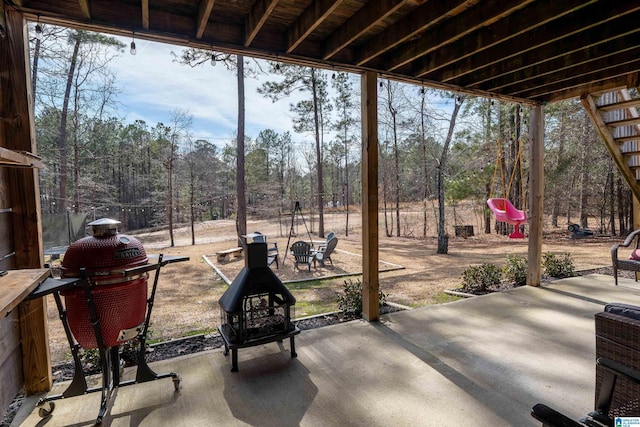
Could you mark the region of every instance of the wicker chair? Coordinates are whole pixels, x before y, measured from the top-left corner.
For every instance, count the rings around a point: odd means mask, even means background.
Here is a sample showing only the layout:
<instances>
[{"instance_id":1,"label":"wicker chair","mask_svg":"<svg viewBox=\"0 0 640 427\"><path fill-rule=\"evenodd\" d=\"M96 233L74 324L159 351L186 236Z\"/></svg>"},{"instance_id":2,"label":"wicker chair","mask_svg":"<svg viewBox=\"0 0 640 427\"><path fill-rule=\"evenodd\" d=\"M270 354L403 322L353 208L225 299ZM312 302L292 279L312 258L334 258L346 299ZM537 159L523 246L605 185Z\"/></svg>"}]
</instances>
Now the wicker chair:
<instances>
[{"instance_id":1,"label":"wicker chair","mask_svg":"<svg viewBox=\"0 0 640 427\"><path fill-rule=\"evenodd\" d=\"M633 416L637 417L640 413L640 307L621 304L608 304L604 311L595 315L596 341L596 375L595 410L579 421L574 421L553 409L543 404L538 404L533 407L531 415L540 421L547 427L578 426L613 426L615 417Z\"/></svg>"},{"instance_id":2,"label":"wicker chair","mask_svg":"<svg viewBox=\"0 0 640 427\"><path fill-rule=\"evenodd\" d=\"M633 248L637 250L640 246L640 229L628 235L623 243L612 246L611 250L613 273L615 281L615 285L618 285L618 270L626 270L636 272L640 272L640 260L623 258L619 258L619 253L618 255L619 248L628 248L635 241ZM637 280L637 274L636 276L636 282Z\"/></svg>"}]
</instances>

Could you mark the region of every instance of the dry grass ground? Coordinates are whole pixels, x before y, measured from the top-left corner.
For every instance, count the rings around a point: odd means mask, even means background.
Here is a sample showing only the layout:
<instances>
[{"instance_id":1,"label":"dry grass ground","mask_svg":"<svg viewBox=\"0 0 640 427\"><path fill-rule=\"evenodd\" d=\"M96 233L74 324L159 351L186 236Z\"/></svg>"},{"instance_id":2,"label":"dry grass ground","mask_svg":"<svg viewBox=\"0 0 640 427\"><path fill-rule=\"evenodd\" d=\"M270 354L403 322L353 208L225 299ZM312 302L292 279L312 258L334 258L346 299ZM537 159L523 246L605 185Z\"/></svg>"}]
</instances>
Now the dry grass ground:
<instances>
[{"instance_id":1,"label":"dry grass ground","mask_svg":"<svg viewBox=\"0 0 640 427\"><path fill-rule=\"evenodd\" d=\"M152 338L163 340L180 337L196 333L215 331L219 322L218 300L227 286L202 257L235 246L235 222L231 220L217 220L196 225L196 245L191 245L190 229L186 227L175 231L175 247L170 247L168 230L135 234L143 243L148 253L189 256L189 261L168 265L162 269L152 317ZM483 234L469 238L451 237L449 241L449 255L436 255L436 237L422 239L399 237L387 237L380 232L380 270L391 270L380 272L380 286L389 301L413 307L419 307L451 300L442 291L459 287L462 272L470 266L484 263L505 264L507 254L527 255L527 239L513 240L503 236ZM294 270L290 254L275 272L285 281L313 278L318 279L329 275L361 272L361 234L358 214L350 215L350 231L348 237L344 235L344 215L330 214L324 230L334 230L339 238L338 250L333 257L335 266L318 267L310 273L305 270ZM621 238L600 237L572 240L566 228L545 233L543 251L556 253L569 252L578 271L610 265L610 247ZM345 277L288 284L297 299L296 316L300 317L336 309L336 293L340 291ZM247 230L264 232L270 242L276 241L283 258L289 237L290 223L262 220L249 220ZM49 303L50 338L53 364L67 359L69 351L52 299ZM232 280L244 264L243 258L223 264L218 264L214 255L210 259ZM301 222L297 228L298 235L289 241L309 240L304 226ZM323 240L316 235L312 235L315 241ZM405 268L396 270L396 264Z\"/></svg>"}]
</instances>

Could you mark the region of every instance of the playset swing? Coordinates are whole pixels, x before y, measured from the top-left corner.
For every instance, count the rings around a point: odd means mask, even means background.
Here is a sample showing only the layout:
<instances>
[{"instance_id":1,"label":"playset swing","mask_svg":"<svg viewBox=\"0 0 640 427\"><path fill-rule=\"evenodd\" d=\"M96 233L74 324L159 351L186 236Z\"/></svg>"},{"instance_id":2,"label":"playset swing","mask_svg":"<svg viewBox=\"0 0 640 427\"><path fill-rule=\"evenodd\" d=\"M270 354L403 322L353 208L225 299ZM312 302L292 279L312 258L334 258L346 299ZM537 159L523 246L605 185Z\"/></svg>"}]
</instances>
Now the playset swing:
<instances>
[{"instance_id":1,"label":"playset swing","mask_svg":"<svg viewBox=\"0 0 640 427\"><path fill-rule=\"evenodd\" d=\"M486 203L493 213L497 221L501 222L505 222L514 226L514 231L507 237L512 238L525 238L524 234L520 230L520 225L527 222L526 211L517 209L507 198L509 194L515 175L516 170L520 170L520 181L523 187L521 192L522 196L522 206L525 206L523 170L521 155L521 142L519 142L517 156L509 182L508 187L505 186L502 157L501 143L498 139L498 146L496 164L492 181L489 198ZM500 174L503 194L503 198L493 198L493 192L498 170L500 170Z\"/></svg>"}]
</instances>

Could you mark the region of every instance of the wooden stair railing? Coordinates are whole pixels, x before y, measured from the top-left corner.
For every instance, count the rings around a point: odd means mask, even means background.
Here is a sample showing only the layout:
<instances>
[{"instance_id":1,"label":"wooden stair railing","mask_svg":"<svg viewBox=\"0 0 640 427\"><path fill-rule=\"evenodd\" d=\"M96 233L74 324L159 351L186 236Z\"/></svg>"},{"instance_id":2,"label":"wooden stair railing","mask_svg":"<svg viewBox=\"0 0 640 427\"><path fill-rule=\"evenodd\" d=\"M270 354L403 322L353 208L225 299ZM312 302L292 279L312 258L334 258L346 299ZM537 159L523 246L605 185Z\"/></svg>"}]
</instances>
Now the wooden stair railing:
<instances>
[{"instance_id":1,"label":"wooden stair railing","mask_svg":"<svg viewBox=\"0 0 640 427\"><path fill-rule=\"evenodd\" d=\"M633 98L626 88L621 88L608 92L586 95L581 98L581 102L599 133L605 145L637 200L640 200L640 114L637 109L640 105L640 98Z\"/></svg>"}]
</instances>

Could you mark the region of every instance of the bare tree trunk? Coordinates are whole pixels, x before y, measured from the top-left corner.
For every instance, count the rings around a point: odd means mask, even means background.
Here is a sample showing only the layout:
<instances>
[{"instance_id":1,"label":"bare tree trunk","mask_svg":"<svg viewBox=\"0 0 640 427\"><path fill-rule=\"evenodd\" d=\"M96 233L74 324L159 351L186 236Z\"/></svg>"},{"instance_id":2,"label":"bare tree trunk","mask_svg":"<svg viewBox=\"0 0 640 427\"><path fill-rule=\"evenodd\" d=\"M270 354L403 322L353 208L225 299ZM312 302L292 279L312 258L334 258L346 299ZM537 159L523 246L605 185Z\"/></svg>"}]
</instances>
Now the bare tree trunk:
<instances>
[{"instance_id":1,"label":"bare tree trunk","mask_svg":"<svg viewBox=\"0 0 640 427\"><path fill-rule=\"evenodd\" d=\"M588 227L588 217L587 213L588 199L587 190L588 181L587 162L588 140L589 136L588 131L588 124L589 118L585 112L584 118L582 139L581 143L580 164L581 173L580 174L580 223L581 227L586 228Z\"/></svg>"},{"instance_id":2,"label":"bare tree trunk","mask_svg":"<svg viewBox=\"0 0 640 427\"><path fill-rule=\"evenodd\" d=\"M396 117L394 113L393 118L393 127L394 149L394 163L395 193L395 200L396 222L396 236L400 238L400 184L399 161L399 153L397 139L397 128Z\"/></svg>"},{"instance_id":3,"label":"bare tree trunk","mask_svg":"<svg viewBox=\"0 0 640 427\"><path fill-rule=\"evenodd\" d=\"M609 208L609 217L611 234L616 235L615 213L614 186L614 167L612 159L609 159L608 164L608 173L607 178L608 186Z\"/></svg>"},{"instance_id":4,"label":"bare tree trunk","mask_svg":"<svg viewBox=\"0 0 640 427\"><path fill-rule=\"evenodd\" d=\"M170 242L170 247L175 247L174 232L174 218L173 214L174 208L173 185L173 171L175 151L175 145L173 139L171 142L171 150L168 165L168 211L169 228Z\"/></svg>"},{"instance_id":5,"label":"bare tree trunk","mask_svg":"<svg viewBox=\"0 0 640 427\"><path fill-rule=\"evenodd\" d=\"M558 157L557 162L559 166L564 160L564 155L566 136L566 112L564 109L561 111L560 126L559 138L558 145ZM552 212L551 219L553 227L558 227L558 219L560 211L561 196L559 198L556 190L556 197L553 198L552 207Z\"/></svg>"},{"instance_id":6,"label":"bare tree trunk","mask_svg":"<svg viewBox=\"0 0 640 427\"><path fill-rule=\"evenodd\" d=\"M628 234L628 230L626 226L625 218L624 199L622 188L622 180L620 174L617 174L616 185L616 194L618 210L618 215L620 235Z\"/></svg>"},{"instance_id":7,"label":"bare tree trunk","mask_svg":"<svg viewBox=\"0 0 640 427\"><path fill-rule=\"evenodd\" d=\"M487 108L487 114L485 130L485 143L487 147L491 140L491 133L492 111L493 100L487 100L488 105ZM484 230L485 234L491 234L491 220L492 216L489 207L488 209L487 203L483 204L484 220ZM485 187L486 191L486 196L487 200L492 197L493 186L493 182L487 183ZM496 168L500 165L496 164L495 166Z\"/></svg>"},{"instance_id":8,"label":"bare tree trunk","mask_svg":"<svg viewBox=\"0 0 640 427\"><path fill-rule=\"evenodd\" d=\"M324 206L323 197L324 190L323 183L323 164L320 134L318 95L317 91L318 91L314 69L312 67L312 84L313 100L314 120L315 130L316 148L317 170L317 189L318 193L317 197L318 209L318 233L319 237L324 237L324 223L323 210Z\"/></svg>"},{"instance_id":9,"label":"bare tree trunk","mask_svg":"<svg viewBox=\"0 0 640 427\"><path fill-rule=\"evenodd\" d=\"M441 156L438 165L438 199L439 203L438 210L438 239L437 254L448 254L448 235L445 228L445 202L444 179L444 174L448 159L449 147L452 139L456 121L460 108L464 100L464 95L457 95L453 111L451 117L448 133L443 147Z\"/></svg>"},{"instance_id":10,"label":"bare tree trunk","mask_svg":"<svg viewBox=\"0 0 640 427\"><path fill-rule=\"evenodd\" d=\"M194 206L195 202L195 174L193 160L191 158L189 166L189 186L190 224L192 245L195 245L195 226L194 228L195 218Z\"/></svg>"},{"instance_id":11,"label":"bare tree trunk","mask_svg":"<svg viewBox=\"0 0 640 427\"><path fill-rule=\"evenodd\" d=\"M41 38L36 38L34 49L33 59L32 72L32 99L35 106L35 101L37 82L37 78L38 66L40 54L41 44Z\"/></svg>"},{"instance_id":12,"label":"bare tree trunk","mask_svg":"<svg viewBox=\"0 0 640 427\"><path fill-rule=\"evenodd\" d=\"M60 177L59 200L60 212L65 212L67 207L67 182L68 178L67 155L67 124L69 104L70 97L73 79L75 72L81 41L81 37L75 32L75 42L73 51L67 76L66 85L60 122L58 147L60 158Z\"/></svg>"},{"instance_id":13,"label":"bare tree trunk","mask_svg":"<svg viewBox=\"0 0 640 427\"><path fill-rule=\"evenodd\" d=\"M487 206L486 207L486 203L483 210L484 214L484 233L487 234L491 234L491 213ZM491 197L491 187L489 183L487 183L485 187L486 194L487 200Z\"/></svg>"},{"instance_id":14,"label":"bare tree trunk","mask_svg":"<svg viewBox=\"0 0 640 427\"><path fill-rule=\"evenodd\" d=\"M245 176L245 116L244 71L244 57L241 55L237 55L237 81L238 103L238 126L237 135L236 178L237 208L236 224L238 245L242 245L242 236L247 234L246 213Z\"/></svg>"},{"instance_id":15,"label":"bare tree trunk","mask_svg":"<svg viewBox=\"0 0 640 427\"><path fill-rule=\"evenodd\" d=\"M345 236L348 236L349 226L349 189L350 191L349 182L348 157L348 140L347 129L345 125L345 133L344 137L345 145L344 149L345 149L345 184L344 188L345 194L344 200L345 212Z\"/></svg>"}]
</instances>

